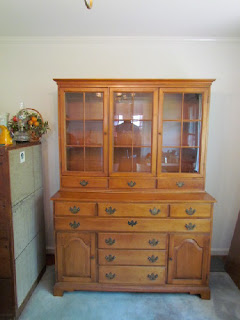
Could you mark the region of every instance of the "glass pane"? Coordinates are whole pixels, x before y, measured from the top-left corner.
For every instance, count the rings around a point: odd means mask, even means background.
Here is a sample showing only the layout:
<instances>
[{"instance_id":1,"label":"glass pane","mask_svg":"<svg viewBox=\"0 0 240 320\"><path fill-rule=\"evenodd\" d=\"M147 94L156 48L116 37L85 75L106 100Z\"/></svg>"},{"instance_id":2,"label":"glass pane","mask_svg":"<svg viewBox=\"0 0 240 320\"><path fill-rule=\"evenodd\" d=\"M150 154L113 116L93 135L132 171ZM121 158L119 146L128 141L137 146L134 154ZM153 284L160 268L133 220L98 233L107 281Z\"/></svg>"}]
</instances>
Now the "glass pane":
<instances>
[{"instance_id":1,"label":"glass pane","mask_svg":"<svg viewBox=\"0 0 240 320\"><path fill-rule=\"evenodd\" d=\"M176 122L173 121L169 122L163 122L163 141L162 145L165 146L180 146L181 142L181 124L180 122Z\"/></svg>"},{"instance_id":2,"label":"glass pane","mask_svg":"<svg viewBox=\"0 0 240 320\"><path fill-rule=\"evenodd\" d=\"M93 147L93 148L86 147L85 150L85 171L103 171L103 148L97 148Z\"/></svg>"},{"instance_id":3,"label":"glass pane","mask_svg":"<svg viewBox=\"0 0 240 320\"><path fill-rule=\"evenodd\" d=\"M184 122L183 125L182 146L200 146L201 127L201 123L200 121L198 122Z\"/></svg>"},{"instance_id":4,"label":"glass pane","mask_svg":"<svg viewBox=\"0 0 240 320\"><path fill-rule=\"evenodd\" d=\"M83 171L84 169L84 148L80 147L67 147L66 153L67 159L67 170L70 171Z\"/></svg>"},{"instance_id":5,"label":"glass pane","mask_svg":"<svg viewBox=\"0 0 240 320\"><path fill-rule=\"evenodd\" d=\"M65 93L65 102L66 114L66 118L70 118L83 119L83 93Z\"/></svg>"},{"instance_id":6,"label":"glass pane","mask_svg":"<svg viewBox=\"0 0 240 320\"><path fill-rule=\"evenodd\" d=\"M103 143L103 125L102 121L86 121L85 124L85 145L102 145Z\"/></svg>"},{"instance_id":7,"label":"glass pane","mask_svg":"<svg viewBox=\"0 0 240 320\"><path fill-rule=\"evenodd\" d=\"M178 148L163 148L162 151L162 172L179 172L179 161L180 149Z\"/></svg>"},{"instance_id":8,"label":"glass pane","mask_svg":"<svg viewBox=\"0 0 240 320\"><path fill-rule=\"evenodd\" d=\"M152 121L133 121L133 145L144 146L151 146Z\"/></svg>"},{"instance_id":9,"label":"glass pane","mask_svg":"<svg viewBox=\"0 0 240 320\"><path fill-rule=\"evenodd\" d=\"M131 146L132 144L132 138L133 134L132 129L133 131L133 126L132 121L126 120L128 121L114 121L114 144L117 145L122 145Z\"/></svg>"},{"instance_id":10,"label":"glass pane","mask_svg":"<svg viewBox=\"0 0 240 320\"><path fill-rule=\"evenodd\" d=\"M132 170L132 149L130 148L116 148L118 147L114 148L114 157L113 170L116 172L131 172Z\"/></svg>"},{"instance_id":11,"label":"glass pane","mask_svg":"<svg viewBox=\"0 0 240 320\"><path fill-rule=\"evenodd\" d=\"M181 164L181 172L198 173L199 171L199 148L184 148L182 149Z\"/></svg>"},{"instance_id":12,"label":"glass pane","mask_svg":"<svg viewBox=\"0 0 240 320\"><path fill-rule=\"evenodd\" d=\"M183 115L183 119L191 119L189 120L201 119L202 117L202 94L184 94L184 98Z\"/></svg>"},{"instance_id":13,"label":"glass pane","mask_svg":"<svg viewBox=\"0 0 240 320\"><path fill-rule=\"evenodd\" d=\"M151 148L135 148L137 147L133 148L133 171L136 172L151 172Z\"/></svg>"},{"instance_id":14,"label":"glass pane","mask_svg":"<svg viewBox=\"0 0 240 320\"><path fill-rule=\"evenodd\" d=\"M181 119L182 107L182 94L176 93L166 93L164 94L163 111L163 120L179 120Z\"/></svg>"},{"instance_id":15,"label":"glass pane","mask_svg":"<svg viewBox=\"0 0 240 320\"><path fill-rule=\"evenodd\" d=\"M153 99L153 93L134 93L133 115L133 119L136 120L150 120L152 119Z\"/></svg>"},{"instance_id":16,"label":"glass pane","mask_svg":"<svg viewBox=\"0 0 240 320\"><path fill-rule=\"evenodd\" d=\"M97 93L85 93L85 119L91 119L89 120L98 119L103 119L103 93L99 92Z\"/></svg>"},{"instance_id":17,"label":"glass pane","mask_svg":"<svg viewBox=\"0 0 240 320\"><path fill-rule=\"evenodd\" d=\"M83 125L83 121L66 121L66 141L67 145L83 145L84 143L84 138L83 131L84 133Z\"/></svg>"},{"instance_id":18,"label":"glass pane","mask_svg":"<svg viewBox=\"0 0 240 320\"><path fill-rule=\"evenodd\" d=\"M116 92L118 93L114 93L114 119L122 120L125 119L132 119L133 107L133 94L131 93L120 93Z\"/></svg>"}]
</instances>

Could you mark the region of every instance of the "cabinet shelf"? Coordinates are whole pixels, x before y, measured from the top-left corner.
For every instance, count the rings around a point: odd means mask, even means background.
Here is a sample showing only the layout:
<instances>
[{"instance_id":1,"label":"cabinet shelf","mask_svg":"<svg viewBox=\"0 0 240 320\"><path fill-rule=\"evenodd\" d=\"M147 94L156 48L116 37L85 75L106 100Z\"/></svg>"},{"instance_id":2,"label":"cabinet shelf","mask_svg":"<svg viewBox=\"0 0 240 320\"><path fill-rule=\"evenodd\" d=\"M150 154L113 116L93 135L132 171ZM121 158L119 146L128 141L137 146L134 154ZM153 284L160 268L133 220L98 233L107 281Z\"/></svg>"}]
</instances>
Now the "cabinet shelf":
<instances>
[{"instance_id":1,"label":"cabinet shelf","mask_svg":"<svg viewBox=\"0 0 240 320\"><path fill-rule=\"evenodd\" d=\"M151 145L114 145L114 148L133 148L131 147L136 148L151 148Z\"/></svg>"},{"instance_id":2,"label":"cabinet shelf","mask_svg":"<svg viewBox=\"0 0 240 320\"><path fill-rule=\"evenodd\" d=\"M92 145L94 144L89 145L85 144L86 145L66 145L66 147L83 148L83 147L98 148L96 147L101 148L104 146L102 145Z\"/></svg>"},{"instance_id":3,"label":"cabinet shelf","mask_svg":"<svg viewBox=\"0 0 240 320\"><path fill-rule=\"evenodd\" d=\"M66 121L103 121L103 118L99 119L101 118L89 119L91 118L86 119L85 117L85 119L81 118L66 118Z\"/></svg>"}]
</instances>

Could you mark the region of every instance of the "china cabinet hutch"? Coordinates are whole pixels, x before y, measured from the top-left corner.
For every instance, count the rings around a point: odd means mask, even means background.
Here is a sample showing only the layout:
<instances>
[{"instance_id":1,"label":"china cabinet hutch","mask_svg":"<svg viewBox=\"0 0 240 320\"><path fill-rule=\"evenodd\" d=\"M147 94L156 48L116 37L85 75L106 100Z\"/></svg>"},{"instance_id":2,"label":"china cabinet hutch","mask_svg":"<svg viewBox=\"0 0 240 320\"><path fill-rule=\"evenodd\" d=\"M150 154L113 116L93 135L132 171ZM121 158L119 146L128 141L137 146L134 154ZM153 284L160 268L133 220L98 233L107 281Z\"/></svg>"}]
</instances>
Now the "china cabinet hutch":
<instances>
[{"instance_id":1,"label":"china cabinet hutch","mask_svg":"<svg viewBox=\"0 0 240 320\"><path fill-rule=\"evenodd\" d=\"M60 297L64 291L84 290L111 291L160 292L186 292L192 294L199 294L204 299L210 299L209 277L213 205L216 200L204 191L210 88L213 80L98 80L76 79L55 79L58 85L59 113L60 182L61 188L52 198L54 202L54 217L56 248L56 282L53 293Z\"/></svg>"}]
</instances>

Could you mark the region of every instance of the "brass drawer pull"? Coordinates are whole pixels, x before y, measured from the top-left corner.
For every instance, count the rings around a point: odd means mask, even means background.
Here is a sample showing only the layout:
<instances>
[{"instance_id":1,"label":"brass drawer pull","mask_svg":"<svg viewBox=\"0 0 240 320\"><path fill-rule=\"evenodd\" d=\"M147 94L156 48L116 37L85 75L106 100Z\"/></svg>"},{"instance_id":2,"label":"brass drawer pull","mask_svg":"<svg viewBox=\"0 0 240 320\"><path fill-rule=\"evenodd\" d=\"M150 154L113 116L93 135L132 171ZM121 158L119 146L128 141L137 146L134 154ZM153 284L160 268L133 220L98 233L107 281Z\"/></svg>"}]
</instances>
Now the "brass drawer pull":
<instances>
[{"instance_id":1,"label":"brass drawer pull","mask_svg":"<svg viewBox=\"0 0 240 320\"><path fill-rule=\"evenodd\" d=\"M190 224L185 224L186 229L188 230L192 230L197 226L195 224L189 223Z\"/></svg>"},{"instance_id":2,"label":"brass drawer pull","mask_svg":"<svg viewBox=\"0 0 240 320\"><path fill-rule=\"evenodd\" d=\"M180 188L184 186L184 182L178 181L180 182L176 182L176 185Z\"/></svg>"},{"instance_id":3,"label":"brass drawer pull","mask_svg":"<svg viewBox=\"0 0 240 320\"><path fill-rule=\"evenodd\" d=\"M110 271L110 273L106 273L105 276L107 279L111 280L115 278L116 274L114 273L113 275Z\"/></svg>"},{"instance_id":4,"label":"brass drawer pull","mask_svg":"<svg viewBox=\"0 0 240 320\"><path fill-rule=\"evenodd\" d=\"M74 207L70 207L69 209L71 213L76 214L80 211L80 208L75 206Z\"/></svg>"},{"instance_id":5,"label":"brass drawer pull","mask_svg":"<svg viewBox=\"0 0 240 320\"><path fill-rule=\"evenodd\" d=\"M108 262L110 262L114 261L116 257L111 255L110 253L107 257L106 255L105 258Z\"/></svg>"},{"instance_id":6,"label":"brass drawer pull","mask_svg":"<svg viewBox=\"0 0 240 320\"><path fill-rule=\"evenodd\" d=\"M153 254L151 257L148 257L148 260L153 263L157 261L158 260L158 256L155 257Z\"/></svg>"},{"instance_id":7,"label":"brass drawer pull","mask_svg":"<svg viewBox=\"0 0 240 320\"><path fill-rule=\"evenodd\" d=\"M160 213L161 211L161 210L156 208L155 206L154 208L149 210L152 215L156 215Z\"/></svg>"},{"instance_id":8,"label":"brass drawer pull","mask_svg":"<svg viewBox=\"0 0 240 320\"><path fill-rule=\"evenodd\" d=\"M82 180L81 182L80 180L80 185L82 185L84 187L88 185L88 181L84 180Z\"/></svg>"},{"instance_id":9,"label":"brass drawer pull","mask_svg":"<svg viewBox=\"0 0 240 320\"><path fill-rule=\"evenodd\" d=\"M156 246L159 242L159 240L151 239L153 240L149 240L149 244L152 246Z\"/></svg>"},{"instance_id":10,"label":"brass drawer pull","mask_svg":"<svg viewBox=\"0 0 240 320\"><path fill-rule=\"evenodd\" d=\"M69 224L71 228L76 229L80 226L80 225L79 221L78 224L75 220L72 224L71 221Z\"/></svg>"},{"instance_id":11,"label":"brass drawer pull","mask_svg":"<svg viewBox=\"0 0 240 320\"><path fill-rule=\"evenodd\" d=\"M109 238L110 239L105 239L105 243L108 245L113 245L115 243L115 239Z\"/></svg>"},{"instance_id":12,"label":"brass drawer pull","mask_svg":"<svg viewBox=\"0 0 240 320\"><path fill-rule=\"evenodd\" d=\"M128 221L128 225L132 226L132 227L137 224L137 221L136 221L130 220L132 221Z\"/></svg>"},{"instance_id":13,"label":"brass drawer pull","mask_svg":"<svg viewBox=\"0 0 240 320\"><path fill-rule=\"evenodd\" d=\"M185 210L185 212L189 215L193 215L196 211L196 209L192 209L190 206L190 208Z\"/></svg>"},{"instance_id":14,"label":"brass drawer pull","mask_svg":"<svg viewBox=\"0 0 240 320\"><path fill-rule=\"evenodd\" d=\"M111 206L107 208L106 207L105 212L110 215L111 215L115 213L116 209L111 207Z\"/></svg>"},{"instance_id":15,"label":"brass drawer pull","mask_svg":"<svg viewBox=\"0 0 240 320\"><path fill-rule=\"evenodd\" d=\"M158 278L158 274L150 273L152 274L148 274L147 276L150 280L154 281L155 280Z\"/></svg>"},{"instance_id":16,"label":"brass drawer pull","mask_svg":"<svg viewBox=\"0 0 240 320\"><path fill-rule=\"evenodd\" d=\"M129 187L133 187L137 184L136 183L135 181L132 181L128 182L128 184Z\"/></svg>"}]
</instances>

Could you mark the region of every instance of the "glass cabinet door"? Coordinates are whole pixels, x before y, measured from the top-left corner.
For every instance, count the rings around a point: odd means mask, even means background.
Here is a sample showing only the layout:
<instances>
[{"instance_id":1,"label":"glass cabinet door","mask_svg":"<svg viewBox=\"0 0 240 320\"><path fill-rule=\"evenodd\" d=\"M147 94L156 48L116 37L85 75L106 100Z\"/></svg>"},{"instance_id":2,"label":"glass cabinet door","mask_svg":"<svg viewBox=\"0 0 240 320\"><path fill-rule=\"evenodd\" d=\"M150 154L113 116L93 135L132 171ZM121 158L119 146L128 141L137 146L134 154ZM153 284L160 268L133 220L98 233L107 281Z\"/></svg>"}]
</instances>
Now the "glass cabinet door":
<instances>
[{"instance_id":1,"label":"glass cabinet door","mask_svg":"<svg viewBox=\"0 0 240 320\"><path fill-rule=\"evenodd\" d=\"M64 168L68 173L81 172L81 174L94 175L98 173L102 175L106 174L106 164L104 160L104 155L107 137L106 92L102 89L88 89L80 91L74 91L68 92L65 89L64 98L65 111L64 115L65 129L64 135L65 145L65 161Z\"/></svg>"},{"instance_id":2,"label":"glass cabinet door","mask_svg":"<svg viewBox=\"0 0 240 320\"><path fill-rule=\"evenodd\" d=\"M157 98L158 90L148 89L143 90L139 89L113 90L111 92L110 131L110 149L112 153L110 151L110 174L115 175L122 175L128 173L136 175L153 174L156 172L156 155L152 153L155 148L156 139L153 135L156 119Z\"/></svg>"}]
</instances>

